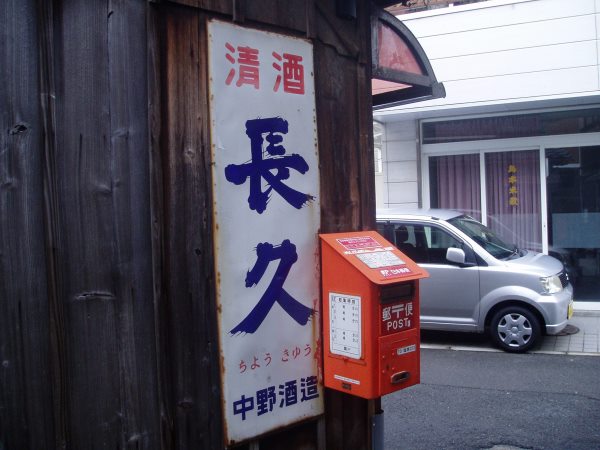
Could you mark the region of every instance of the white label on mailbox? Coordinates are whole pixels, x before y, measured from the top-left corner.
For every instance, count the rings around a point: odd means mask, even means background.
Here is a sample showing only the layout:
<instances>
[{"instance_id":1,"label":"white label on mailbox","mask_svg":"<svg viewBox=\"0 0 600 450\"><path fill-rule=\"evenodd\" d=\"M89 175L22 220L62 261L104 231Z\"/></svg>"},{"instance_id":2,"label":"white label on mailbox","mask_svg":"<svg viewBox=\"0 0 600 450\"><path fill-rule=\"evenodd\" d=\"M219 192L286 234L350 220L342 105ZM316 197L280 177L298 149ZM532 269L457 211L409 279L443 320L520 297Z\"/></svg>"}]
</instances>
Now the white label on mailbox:
<instances>
[{"instance_id":1,"label":"white label on mailbox","mask_svg":"<svg viewBox=\"0 0 600 450\"><path fill-rule=\"evenodd\" d=\"M408 346L400 348L397 349L397 355L400 355L416 351L416 344L413 344Z\"/></svg>"},{"instance_id":2,"label":"white label on mailbox","mask_svg":"<svg viewBox=\"0 0 600 450\"><path fill-rule=\"evenodd\" d=\"M357 385L359 385L361 384L359 380L357 380L345 377L340 375L334 374L334 379L336 379L340 381L349 383Z\"/></svg>"},{"instance_id":3,"label":"white label on mailbox","mask_svg":"<svg viewBox=\"0 0 600 450\"><path fill-rule=\"evenodd\" d=\"M397 256L391 251L385 251L383 252L376 252L359 254L355 255L365 264L370 268L373 269L384 267L396 266L405 264L405 262Z\"/></svg>"},{"instance_id":4,"label":"white label on mailbox","mask_svg":"<svg viewBox=\"0 0 600 450\"><path fill-rule=\"evenodd\" d=\"M355 359L361 359L362 339L361 297L334 293L329 293L330 331L330 350L332 354L344 356Z\"/></svg>"}]
</instances>

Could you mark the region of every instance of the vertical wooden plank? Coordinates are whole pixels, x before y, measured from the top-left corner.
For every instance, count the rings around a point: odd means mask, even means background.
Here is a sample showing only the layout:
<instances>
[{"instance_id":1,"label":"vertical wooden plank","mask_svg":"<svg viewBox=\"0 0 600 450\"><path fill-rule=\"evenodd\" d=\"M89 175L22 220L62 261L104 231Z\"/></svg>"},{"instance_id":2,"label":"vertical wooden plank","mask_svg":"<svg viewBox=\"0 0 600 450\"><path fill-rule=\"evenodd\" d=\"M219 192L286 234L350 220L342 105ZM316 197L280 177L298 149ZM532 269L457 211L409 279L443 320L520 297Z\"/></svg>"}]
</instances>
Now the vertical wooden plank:
<instances>
[{"instance_id":1,"label":"vertical wooden plank","mask_svg":"<svg viewBox=\"0 0 600 450\"><path fill-rule=\"evenodd\" d=\"M362 226L360 211L361 206L359 145L358 140L359 133L357 113L357 83L355 61L345 58L338 57L334 48L317 42L315 53L315 72L320 156L321 162L322 228L323 232L357 231Z\"/></svg>"},{"instance_id":2,"label":"vertical wooden plank","mask_svg":"<svg viewBox=\"0 0 600 450\"><path fill-rule=\"evenodd\" d=\"M146 23L147 3L142 0L110 0L108 4L108 60L110 127L110 152L113 199L114 243L115 251L113 263L116 269L113 281L116 297L116 331L117 335L120 403L122 414L122 448L160 448L157 377L152 278L152 253L150 229L150 194L149 185L147 60L146 51L147 40Z\"/></svg>"},{"instance_id":3,"label":"vertical wooden plank","mask_svg":"<svg viewBox=\"0 0 600 450\"><path fill-rule=\"evenodd\" d=\"M111 178L108 142L110 132L108 94L107 1L91 4L80 1L56 3L54 14L54 58L56 109L56 145L48 162L54 171L50 176L57 196L55 236L58 302L64 311L63 327L57 329L58 341L64 341L64 372L59 374L68 390L63 403L67 445L89 449L100 445L118 447L120 443L120 405L118 391L118 364L114 357L118 354L115 315L117 298L113 283L112 263L114 259L112 193L113 183Z\"/></svg>"},{"instance_id":4,"label":"vertical wooden plank","mask_svg":"<svg viewBox=\"0 0 600 450\"><path fill-rule=\"evenodd\" d=\"M223 439L220 397L219 354L216 327L215 279L212 237L212 197L210 145L208 114L207 45L205 16L192 9L172 6L163 10L164 25L163 88L162 104L161 155L164 216L164 224L158 246L162 243L163 262L161 305L158 305L161 336L166 342L166 354L161 363L161 370L166 376L161 382L161 390L166 394L167 416L170 421L169 442L175 448L221 448Z\"/></svg>"},{"instance_id":5,"label":"vertical wooden plank","mask_svg":"<svg viewBox=\"0 0 600 450\"><path fill-rule=\"evenodd\" d=\"M287 426L284 430L261 439L259 445L260 450L279 450L283 448L309 450L316 450L319 448L317 444L318 441L316 421L312 420L298 425Z\"/></svg>"},{"instance_id":6,"label":"vertical wooden plank","mask_svg":"<svg viewBox=\"0 0 600 450\"><path fill-rule=\"evenodd\" d=\"M58 224L58 198L56 184L55 153L57 148L55 138L55 105L56 93L54 79L54 7L52 3L38 0L39 25L40 97L44 137L43 141L44 157L43 183L44 187L44 207L46 259L48 287L49 330L50 358L52 386L55 444L56 448L65 448L68 438L66 403L67 395L64 320L64 309L59 290L62 286L60 279L61 271L56 269L60 266L57 256L56 241L60 241L60 228Z\"/></svg>"},{"instance_id":7,"label":"vertical wooden plank","mask_svg":"<svg viewBox=\"0 0 600 450\"><path fill-rule=\"evenodd\" d=\"M315 51L315 72L317 92L317 111L319 127L319 141L321 164L322 232L354 231L373 228L375 224L375 210L372 123L370 100L370 46L369 1L358 2L358 20L346 21L337 18L332 12L335 2L319 5L317 17L319 34ZM373 408L369 401L331 390L326 390L326 421L327 449L342 450L371 448L371 429L370 418ZM339 45L350 53L350 57L341 55L327 44L336 38Z\"/></svg>"},{"instance_id":8,"label":"vertical wooden plank","mask_svg":"<svg viewBox=\"0 0 600 450\"><path fill-rule=\"evenodd\" d=\"M359 166L361 183L360 188L361 196L360 205L360 215L361 229L375 230L376 226L375 168L373 126L373 111L371 86L372 72L371 61L372 57L371 40L371 24L370 17L371 5L369 1L364 1L358 3L357 26L357 37L361 50L358 55L356 68L357 74L357 83L356 87L357 95L358 136Z\"/></svg>"},{"instance_id":9,"label":"vertical wooden plank","mask_svg":"<svg viewBox=\"0 0 600 450\"><path fill-rule=\"evenodd\" d=\"M257 21L264 25L275 25L290 32L300 31L305 33L306 29L305 11L307 0L289 0L285 1L277 0L245 0L245 19L248 21Z\"/></svg>"},{"instance_id":10,"label":"vertical wooden plank","mask_svg":"<svg viewBox=\"0 0 600 450\"><path fill-rule=\"evenodd\" d=\"M52 448L54 444L48 341L48 316L45 268L42 174L42 125L39 113L40 92L38 85L39 70L37 44L36 1L9 0L0 2L0 111L0 448Z\"/></svg>"},{"instance_id":11,"label":"vertical wooden plank","mask_svg":"<svg viewBox=\"0 0 600 450\"><path fill-rule=\"evenodd\" d=\"M163 105L166 94L163 89L163 84L166 77L164 58L166 45L165 40L165 6L157 2L149 7L147 17L148 40L147 44L148 60L149 148L150 201L154 314L157 369L157 406L160 416L159 428L161 449L174 449L174 430L170 403L171 395L169 359L168 323L166 319L168 312L168 302L166 289L165 264L165 204L162 159L163 131Z\"/></svg>"},{"instance_id":12,"label":"vertical wooden plank","mask_svg":"<svg viewBox=\"0 0 600 450\"><path fill-rule=\"evenodd\" d=\"M54 254L57 320L55 327L58 357L64 361L56 373L60 395L59 413L64 415L64 445L80 448L107 446L118 448L158 448L158 415L156 405L155 348L153 316L147 141L145 1L88 3L82 0L55 4L52 49L55 92L54 125L55 138L47 157L52 233L49 240Z\"/></svg>"}]
</instances>

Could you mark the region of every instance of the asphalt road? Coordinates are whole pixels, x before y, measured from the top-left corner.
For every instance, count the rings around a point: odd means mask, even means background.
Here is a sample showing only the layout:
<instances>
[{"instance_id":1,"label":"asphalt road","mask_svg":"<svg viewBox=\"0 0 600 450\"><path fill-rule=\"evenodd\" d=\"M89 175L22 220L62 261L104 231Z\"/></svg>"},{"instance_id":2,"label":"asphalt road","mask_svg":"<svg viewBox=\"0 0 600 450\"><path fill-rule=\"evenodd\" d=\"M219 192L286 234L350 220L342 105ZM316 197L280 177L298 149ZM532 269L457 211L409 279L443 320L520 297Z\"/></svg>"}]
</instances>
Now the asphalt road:
<instances>
[{"instance_id":1,"label":"asphalt road","mask_svg":"<svg viewBox=\"0 0 600 450\"><path fill-rule=\"evenodd\" d=\"M405 449L488 449L492 448L557 449L600 449L600 356L580 356L533 354L519 354L423 349L421 353L421 384L384 397L381 402L384 412L384 442L386 450Z\"/></svg>"}]
</instances>

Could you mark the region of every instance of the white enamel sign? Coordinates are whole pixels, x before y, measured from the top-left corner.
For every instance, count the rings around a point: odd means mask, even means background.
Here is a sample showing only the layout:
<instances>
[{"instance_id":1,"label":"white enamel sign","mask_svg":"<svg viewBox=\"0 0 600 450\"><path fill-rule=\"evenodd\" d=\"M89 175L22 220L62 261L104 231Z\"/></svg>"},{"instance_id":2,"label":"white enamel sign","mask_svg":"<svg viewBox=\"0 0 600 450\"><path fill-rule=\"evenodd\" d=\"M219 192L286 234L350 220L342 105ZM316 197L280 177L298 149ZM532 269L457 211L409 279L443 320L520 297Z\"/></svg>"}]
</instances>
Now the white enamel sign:
<instances>
[{"instance_id":1,"label":"white enamel sign","mask_svg":"<svg viewBox=\"0 0 600 450\"><path fill-rule=\"evenodd\" d=\"M318 252L318 231L320 223L319 182L312 46L308 41L245 28L218 21L210 21L209 28L210 93L216 268L223 393L223 407L228 443L239 442L323 412L322 390L318 370L319 349L317 345L319 292Z\"/></svg>"}]
</instances>

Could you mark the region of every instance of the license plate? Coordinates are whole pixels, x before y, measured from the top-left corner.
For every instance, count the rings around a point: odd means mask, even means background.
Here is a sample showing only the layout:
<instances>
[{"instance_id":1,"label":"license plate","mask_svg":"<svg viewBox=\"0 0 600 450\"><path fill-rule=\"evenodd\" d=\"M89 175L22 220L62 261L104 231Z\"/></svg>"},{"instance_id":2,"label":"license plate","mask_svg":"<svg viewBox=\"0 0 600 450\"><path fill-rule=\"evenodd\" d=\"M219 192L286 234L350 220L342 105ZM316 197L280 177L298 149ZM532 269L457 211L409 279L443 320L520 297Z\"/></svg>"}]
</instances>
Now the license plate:
<instances>
[{"instance_id":1,"label":"license plate","mask_svg":"<svg viewBox=\"0 0 600 450\"><path fill-rule=\"evenodd\" d=\"M571 300L568 307L568 311L567 318L570 319L572 317L573 313L573 301Z\"/></svg>"}]
</instances>

